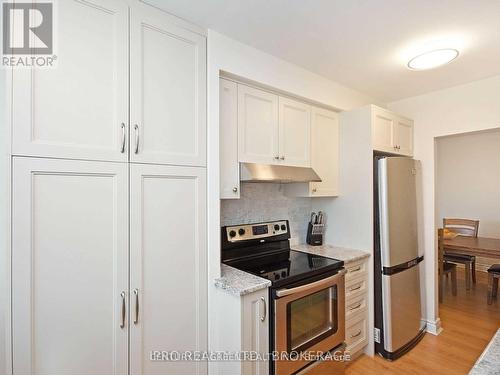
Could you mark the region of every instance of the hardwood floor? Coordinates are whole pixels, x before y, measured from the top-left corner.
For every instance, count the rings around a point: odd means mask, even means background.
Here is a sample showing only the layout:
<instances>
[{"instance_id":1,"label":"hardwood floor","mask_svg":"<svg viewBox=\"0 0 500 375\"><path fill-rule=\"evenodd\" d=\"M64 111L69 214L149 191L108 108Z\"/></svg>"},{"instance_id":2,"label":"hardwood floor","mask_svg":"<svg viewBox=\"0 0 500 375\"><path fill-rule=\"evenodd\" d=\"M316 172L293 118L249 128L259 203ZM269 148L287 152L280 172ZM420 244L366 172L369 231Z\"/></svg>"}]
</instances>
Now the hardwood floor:
<instances>
[{"instance_id":1,"label":"hardwood floor","mask_svg":"<svg viewBox=\"0 0 500 375\"><path fill-rule=\"evenodd\" d=\"M438 337L428 333L414 349L399 359L393 362L387 361L378 356L372 357L363 355L347 367L345 375L398 374L424 374L428 375L441 374L467 374L490 340L500 326L500 300L494 300L493 305L487 305L486 297L487 289L487 273L478 271L477 282L469 291L465 291L465 279L463 269L458 269L458 294L455 298L451 293L451 286L449 281L445 288L444 301L440 306L440 315L444 331Z\"/></svg>"}]
</instances>

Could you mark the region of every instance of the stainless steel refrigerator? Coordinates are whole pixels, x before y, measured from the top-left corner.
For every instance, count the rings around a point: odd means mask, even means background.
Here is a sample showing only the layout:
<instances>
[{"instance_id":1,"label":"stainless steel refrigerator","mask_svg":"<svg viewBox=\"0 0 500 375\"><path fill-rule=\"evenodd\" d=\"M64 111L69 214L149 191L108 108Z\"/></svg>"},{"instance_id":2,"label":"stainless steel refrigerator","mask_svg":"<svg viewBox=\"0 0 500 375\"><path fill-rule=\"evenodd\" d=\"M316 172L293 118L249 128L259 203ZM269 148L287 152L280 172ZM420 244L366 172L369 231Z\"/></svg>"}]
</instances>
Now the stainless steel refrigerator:
<instances>
[{"instance_id":1,"label":"stainless steel refrigerator","mask_svg":"<svg viewBox=\"0 0 500 375\"><path fill-rule=\"evenodd\" d=\"M425 333L425 326L421 310L420 269L423 256L419 254L417 228L417 199L416 178L418 161L405 157L374 157L375 215L375 258L375 350L386 359L395 360L415 346Z\"/></svg>"}]
</instances>

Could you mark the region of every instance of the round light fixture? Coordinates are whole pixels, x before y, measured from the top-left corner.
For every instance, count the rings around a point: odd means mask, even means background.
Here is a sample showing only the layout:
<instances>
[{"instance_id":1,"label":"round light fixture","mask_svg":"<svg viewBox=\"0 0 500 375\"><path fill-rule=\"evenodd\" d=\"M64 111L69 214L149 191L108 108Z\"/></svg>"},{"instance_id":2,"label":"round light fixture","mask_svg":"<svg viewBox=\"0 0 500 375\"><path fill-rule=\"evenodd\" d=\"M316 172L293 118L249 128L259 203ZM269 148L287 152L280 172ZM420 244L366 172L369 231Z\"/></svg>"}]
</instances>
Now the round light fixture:
<instances>
[{"instance_id":1,"label":"round light fixture","mask_svg":"<svg viewBox=\"0 0 500 375\"><path fill-rule=\"evenodd\" d=\"M426 70L438 67L446 64L452 61L457 58L459 54L458 50L454 49L437 49L418 55L410 60L407 65L409 69L414 70Z\"/></svg>"}]
</instances>

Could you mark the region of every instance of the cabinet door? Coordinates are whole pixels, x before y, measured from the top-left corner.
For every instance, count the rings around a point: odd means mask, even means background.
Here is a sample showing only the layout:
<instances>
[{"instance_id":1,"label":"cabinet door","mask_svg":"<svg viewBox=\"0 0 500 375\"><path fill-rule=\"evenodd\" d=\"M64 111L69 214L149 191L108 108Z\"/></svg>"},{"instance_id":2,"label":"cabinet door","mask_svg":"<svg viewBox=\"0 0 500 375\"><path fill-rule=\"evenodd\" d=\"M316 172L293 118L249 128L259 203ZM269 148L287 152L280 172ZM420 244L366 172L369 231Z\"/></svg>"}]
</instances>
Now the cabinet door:
<instances>
[{"instance_id":1,"label":"cabinet door","mask_svg":"<svg viewBox=\"0 0 500 375\"><path fill-rule=\"evenodd\" d=\"M243 85L238 85L238 129L239 161L244 162L270 164L277 164L279 161L279 143L278 139L279 135L278 112L278 96L273 94Z\"/></svg>"},{"instance_id":2,"label":"cabinet door","mask_svg":"<svg viewBox=\"0 0 500 375\"><path fill-rule=\"evenodd\" d=\"M128 119L128 8L125 2L110 0L91 0L87 1L68 0L57 2L56 13L57 29L55 49L56 67L50 68L13 69L12 123L13 154L62 158L119 161L127 161L126 138Z\"/></svg>"},{"instance_id":3,"label":"cabinet door","mask_svg":"<svg viewBox=\"0 0 500 375\"><path fill-rule=\"evenodd\" d=\"M395 120L394 116L390 113L377 108L373 110L372 119L372 128L373 146L374 150L385 152L389 152L393 153L397 150L394 147L393 133L394 133Z\"/></svg>"},{"instance_id":4,"label":"cabinet door","mask_svg":"<svg viewBox=\"0 0 500 375\"><path fill-rule=\"evenodd\" d=\"M220 134L220 199L231 199L240 198L240 180L238 156L238 108L237 83L220 78L219 93L219 112Z\"/></svg>"},{"instance_id":5,"label":"cabinet door","mask_svg":"<svg viewBox=\"0 0 500 375\"><path fill-rule=\"evenodd\" d=\"M194 361L156 362L150 359L151 351L204 351L207 347L207 281L206 216L206 174L204 168L162 166L158 165L134 165L130 166L131 193L130 250L131 322L130 359L132 375L203 374L207 371L207 363Z\"/></svg>"},{"instance_id":6,"label":"cabinet door","mask_svg":"<svg viewBox=\"0 0 500 375\"><path fill-rule=\"evenodd\" d=\"M13 375L96 374L109 374L126 375L128 371L128 322L121 327L123 310L128 302L128 209L127 164L26 158L15 158L13 164L12 261L12 317Z\"/></svg>"},{"instance_id":7,"label":"cabinet door","mask_svg":"<svg viewBox=\"0 0 500 375\"><path fill-rule=\"evenodd\" d=\"M338 196L339 156L339 125L337 113L318 108L313 108L312 113L312 143L312 155L311 166L323 181L310 183L311 196Z\"/></svg>"},{"instance_id":8,"label":"cabinet door","mask_svg":"<svg viewBox=\"0 0 500 375\"><path fill-rule=\"evenodd\" d=\"M152 7L137 3L131 10L130 70L131 84L130 102L131 128L131 160L136 162L198 166L206 166L206 37L173 25L169 16Z\"/></svg>"},{"instance_id":9,"label":"cabinet door","mask_svg":"<svg viewBox=\"0 0 500 375\"><path fill-rule=\"evenodd\" d=\"M279 141L280 159L284 165L306 167L310 166L310 162L311 158L310 154L311 114L311 107L307 104L295 101L287 98L279 97Z\"/></svg>"},{"instance_id":10,"label":"cabinet door","mask_svg":"<svg viewBox=\"0 0 500 375\"><path fill-rule=\"evenodd\" d=\"M402 118L397 118L395 123L394 130L394 143L397 148L398 153L408 156L413 156L413 122L410 120Z\"/></svg>"},{"instance_id":11,"label":"cabinet door","mask_svg":"<svg viewBox=\"0 0 500 375\"><path fill-rule=\"evenodd\" d=\"M242 314L243 320L242 324L243 334L243 350L246 351L256 352L264 356L269 353L269 318L268 313L269 309L268 300L268 288L251 294L244 297L242 307L243 309ZM269 361L246 361L242 363L243 374L262 375L269 375Z\"/></svg>"}]
</instances>

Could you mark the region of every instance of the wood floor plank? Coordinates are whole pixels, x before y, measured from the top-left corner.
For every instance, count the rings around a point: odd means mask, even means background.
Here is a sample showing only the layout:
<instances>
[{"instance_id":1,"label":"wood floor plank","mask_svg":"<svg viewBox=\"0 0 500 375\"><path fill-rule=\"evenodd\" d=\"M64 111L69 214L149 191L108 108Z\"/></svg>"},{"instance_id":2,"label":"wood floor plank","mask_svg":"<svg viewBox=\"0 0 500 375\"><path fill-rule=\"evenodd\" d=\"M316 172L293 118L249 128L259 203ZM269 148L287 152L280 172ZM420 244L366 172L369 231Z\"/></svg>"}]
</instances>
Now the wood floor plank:
<instances>
[{"instance_id":1,"label":"wood floor plank","mask_svg":"<svg viewBox=\"0 0 500 375\"><path fill-rule=\"evenodd\" d=\"M451 284L445 287L444 301L440 306L440 315L444 331L438 336L427 334L415 348L398 360L391 362L384 359L379 356L371 357L363 355L348 366L346 370L346 375L396 374L413 375L468 374L473 365L500 326L500 300L496 299L492 305L487 305L486 299L487 287L487 274L483 272L477 272L477 284L473 285L470 291L466 291L464 272L460 269L458 273L458 296L451 295Z\"/></svg>"}]
</instances>

